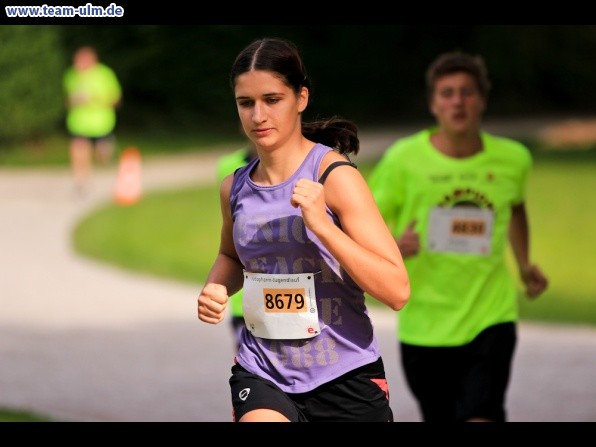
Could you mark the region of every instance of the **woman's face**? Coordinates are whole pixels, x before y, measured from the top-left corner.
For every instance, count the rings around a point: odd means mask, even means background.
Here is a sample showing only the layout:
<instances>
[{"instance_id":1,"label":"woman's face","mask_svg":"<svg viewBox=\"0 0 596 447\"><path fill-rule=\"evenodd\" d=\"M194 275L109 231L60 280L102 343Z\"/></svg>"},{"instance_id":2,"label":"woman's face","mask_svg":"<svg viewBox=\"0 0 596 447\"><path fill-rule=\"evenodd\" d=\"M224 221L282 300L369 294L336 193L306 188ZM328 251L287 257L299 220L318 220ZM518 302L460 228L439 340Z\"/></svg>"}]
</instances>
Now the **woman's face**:
<instances>
[{"instance_id":1,"label":"woman's face","mask_svg":"<svg viewBox=\"0 0 596 447\"><path fill-rule=\"evenodd\" d=\"M306 108L308 101L308 89L303 87L298 95L271 71L253 70L236 77L235 96L239 117L244 131L250 140L257 146L261 148L275 148L295 136L297 132L301 134L301 114Z\"/></svg>"},{"instance_id":2,"label":"woman's face","mask_svg":"<svg viewBox=\"0 0 596 447\"><path fill-rule=\"evenodd\" d=\"M485 109L485 101L479 90L474 77L467 73L462 72L442 76L436 80L434 91L430 105L431 112L435 117L440 127L450 133L457 134L466 133L478 130L482 115Z\"/></svg>"}]
</instances>

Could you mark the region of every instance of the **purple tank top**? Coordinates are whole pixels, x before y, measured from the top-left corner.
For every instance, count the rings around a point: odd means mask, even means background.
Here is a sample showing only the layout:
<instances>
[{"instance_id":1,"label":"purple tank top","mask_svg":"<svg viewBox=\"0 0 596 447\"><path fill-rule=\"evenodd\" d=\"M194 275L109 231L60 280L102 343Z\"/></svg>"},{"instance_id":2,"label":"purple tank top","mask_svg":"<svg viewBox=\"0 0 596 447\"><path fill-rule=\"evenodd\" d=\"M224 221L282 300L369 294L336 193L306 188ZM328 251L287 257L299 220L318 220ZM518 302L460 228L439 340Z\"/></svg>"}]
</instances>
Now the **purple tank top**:
<instances>
[{"instance_id":1,"label":"purple tank top","mask_svg":"<svg viewBox=\"0 0 596 447\"><path fill-rule=\"evenodd\" d=\"M320 164L324 156L333 149L317 143L295 173L285 182L271 186L258 186L248 177L260 160L255 159L235 173L230 197L235 247L246 272L279 274L315 273L315 287L321 332L313 338L296 340L272 340L255 337L245 327L241 332L241 346L236 359L248 371L270 380L288 393L301 393L309 391L354 369L377 360L380 355L378 344L366 306L363 292L312 232L305 227L300 210L289 203L294 185L299 178L307 178L317 181ZM328 217L339 227L339 222L335 215L327 208Z\"/></svg>"}]
</instances>

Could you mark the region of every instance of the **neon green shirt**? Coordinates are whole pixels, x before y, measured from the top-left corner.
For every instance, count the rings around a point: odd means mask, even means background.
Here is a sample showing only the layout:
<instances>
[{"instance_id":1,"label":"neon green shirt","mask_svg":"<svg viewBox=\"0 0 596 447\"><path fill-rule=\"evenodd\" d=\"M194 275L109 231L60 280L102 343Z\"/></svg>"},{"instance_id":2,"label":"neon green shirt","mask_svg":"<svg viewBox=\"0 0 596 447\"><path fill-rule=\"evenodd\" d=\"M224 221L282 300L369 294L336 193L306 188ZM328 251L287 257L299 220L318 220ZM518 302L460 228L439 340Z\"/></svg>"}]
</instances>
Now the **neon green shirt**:
<instances>
[{"instance_id":1,"label":"neon green shirt","mask_svg":"<svg viewBox=\"0 0 596 447\"><path fill-rule=\"evenodd\" d=\"M71 134L87 137L102 137L113 132L116 122L115 106L121 97L121 87L113 71L108 67L98 62L95 66L83 71L78 71L71 67L66 71L63 80L64 89L67 95L69 104L66 122L66 127Z\"/></svg>"},{"instance_id":2,"label":"neon green shirt","mask_svg":"<svg viewBox=\"0 0 596 447\"><path fill-rule=\"evenodd\" d=\"M482 133L483 151L462 160L446 156L430 145L430 136L434 129L429 128L397 141L388 149L369 177L369 184L382 215L396 238L401 235L412 220L417 219L415 230L419 232L421 248L418 254L405 259L411 285L410 301L398 314L398 338L405 343L423 346L458 346L469 342L484 329L495 324L517 320L518 315L516 283L506 264L506 250L508 242L508 229L512 206L523 203L528 174L533 163L527 147L513 140Z\"/></svg>"},{"instance_id":3,"label":"neon green shirt","mask_svg":"<svg viewBox=\"0 0 596 447\"><path fill-rule=\"evenodd\" d=\"M218 182L220 182L228 175L234 172L238 168L244 166L250 159L250 153L248 148L243 148L235 151L229 154L224 155L218 160L217 169L216 171L217 175Z\"/></svg>"},{"instance_id":4,"label":"neon green shirt","mask_svg":"<svg viewBox=\"0 0 596 447\"><path fill-rule=\"evenodd\" d=\"M244 166L249 161L250 153L249 148L243 148L224 156L219 159L216 172L217 172L217 177L219 183L228 175L234 172L238 168ZM242 289L230 297L231 307L231 312L232 316L243 316L242 301Z\"/></svg>"}]
</instances>

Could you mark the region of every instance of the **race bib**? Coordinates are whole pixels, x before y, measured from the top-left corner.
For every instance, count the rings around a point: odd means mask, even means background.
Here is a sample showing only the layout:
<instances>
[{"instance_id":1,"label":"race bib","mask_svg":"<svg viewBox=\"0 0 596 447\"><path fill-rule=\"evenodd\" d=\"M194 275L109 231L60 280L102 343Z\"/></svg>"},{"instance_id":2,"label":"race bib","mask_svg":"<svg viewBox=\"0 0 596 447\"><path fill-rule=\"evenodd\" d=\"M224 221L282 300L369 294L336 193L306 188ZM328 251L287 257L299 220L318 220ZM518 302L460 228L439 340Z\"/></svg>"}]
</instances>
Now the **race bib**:
<instances>
[{"instance_id":1,"label":"race bib","mask_svg":"<svg viewBox=\"0 0 596 447\"><path fill-rule=\"evenodd\" d=\"M313 273L297 274L268 274L244 272L243 297L243 314L247 328L254 336L269 339L302 339L314 337L320 333L320 329L316 301Z\"/></svg>"},{"instance_id":2,"label":"race bib","mask_svg":"<svg viewBox=\"0 0 596 447\"><path fill-rule=\"evenodd\" d=\"M494 220L494 214L492 210L466 207L456 207L448 208L436 207L431 210L429 218L428 235L428 250L435 252L454 252L481 255L489 255L491 251L491 239Z\"/></svg>"}]
</instances>

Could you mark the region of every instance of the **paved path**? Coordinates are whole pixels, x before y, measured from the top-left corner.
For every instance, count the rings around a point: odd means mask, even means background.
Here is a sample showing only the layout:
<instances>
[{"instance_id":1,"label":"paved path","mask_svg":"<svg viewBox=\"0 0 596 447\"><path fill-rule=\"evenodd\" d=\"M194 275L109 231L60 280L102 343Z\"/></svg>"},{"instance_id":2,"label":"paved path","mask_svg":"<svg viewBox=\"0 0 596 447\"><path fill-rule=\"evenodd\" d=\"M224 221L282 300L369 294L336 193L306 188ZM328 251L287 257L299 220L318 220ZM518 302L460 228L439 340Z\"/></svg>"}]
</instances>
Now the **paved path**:
<instances>
[{"instance_id":1,"label":"paved path","mask_svg":"<svg viewBox=\"0 0 596 447\"><path fill-rule=\"evenodd\" d=\"M71 249L70 234L77 221L96 206L111 200L116 172L110 168L95 172L93 190L85 198L73 195L71 174L67 169L45 170L0 169L0 406L36 411L67 421L149 422L154 421L204 422L231 421L231 409L227 382L233 354L231 333L228 324L213 326L199 322L196 316L196 299L200 286L162 280L126 272L79 256ZM596 328L522 324L509 395L510 420L515 421L596 421ZM143 191L187 186L215 181L214 164L220 153L202 155L181 155L143 162ZM390 311L371 309L387 368L394 414L399 421L420 421L417 410L405 385L398 360L394 315ZM362 134L363 155L381 150L400 133Z\"/></svg>"}]
</instances>

